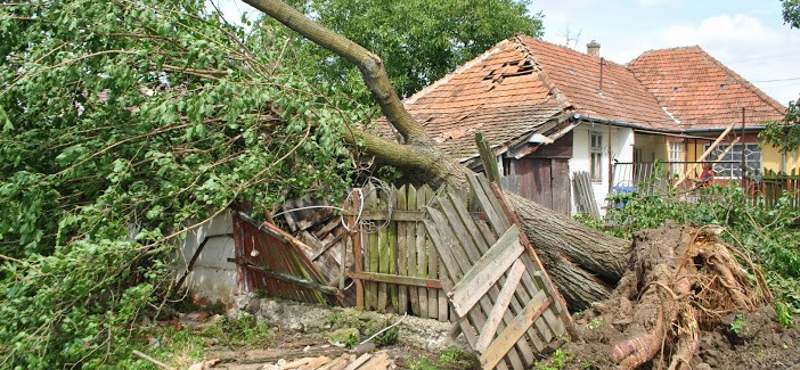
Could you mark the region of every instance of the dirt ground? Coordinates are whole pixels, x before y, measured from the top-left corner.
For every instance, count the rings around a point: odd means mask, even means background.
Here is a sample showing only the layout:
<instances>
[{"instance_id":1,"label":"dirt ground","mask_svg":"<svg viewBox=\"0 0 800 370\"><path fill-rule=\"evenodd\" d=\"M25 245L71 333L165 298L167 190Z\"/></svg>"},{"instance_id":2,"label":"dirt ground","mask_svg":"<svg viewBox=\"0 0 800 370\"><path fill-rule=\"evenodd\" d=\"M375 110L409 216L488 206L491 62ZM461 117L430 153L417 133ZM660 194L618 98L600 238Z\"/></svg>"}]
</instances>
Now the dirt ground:
<instances>
[{"instance_id":1,"label":"dirt ground","mask_svg":"<svg viewBox=\"0 0 800 370\"><path fill-rule=\"evenodd\" d=\"M610 358L622 348L632 348L648 354L638 356L646 361L638 369L666 369L670 368L702 370L709 369L751 370L756 369L800 369L800 329L782 327L776 320L776 313L767 302L770 294L762 289L765 284L746 276L759 276L748 264L733 256L736 252L729 246L717 239L713 230L685 226L669 225L663 228L637 233L634 239L633 256L629 269L610 298L574 317L578 337L563 347L558 359L564 369L620 369ZM650 361L649 353L655 354ZM550 360L550 365L559 365Z\"/></svg>"},{"instance_id":2,"label":"dirt ground","mask_svg":"<svg viewBox=\"0 0 800 370\"><path fill-rule=\"evenodd\" d=\"M463 369L476 368L466 360L448 361L442 361L440 354L421 350L412 346L402 345L393 345L377 348L370 346L358 348L347 348L334 346L329 344L325 335L321 334L309 334L286 331L279 331L275 333L275 339L267 346L251 346L236 348L224 346L205 346L204 351L206 359L217 359L221 360L210 369L243 370L257 370L279 368L280 364L291 362L303 358L324 356L334 359L345 353L350 353L357 356L367 351L385 351L394 364L396 369L419 369L421 364L431 364L440 369Z\"/></svg>"},{"instance_id":3,"label":"dirt ground","mask_svg":"<svg viewBox=\"0 0 800 370\"><path fill-rule=\"evenodd\" d=\"M717 327L702 331L700 348L692 359L691 368L698 370L713 369L744 370L767 369L800 369L800 331L796 328L784 329L775 319L775 311L766 306L754 312L730 315L722 320ZM563 348L569 359L563 369L600 370L615 370L619 368L610 359L610 354L614 345L627 338L620 336L620 326L625 326L626 322L607 322L607 316L598 315L606 308L601 306L598 310L591 310L575 317L575 321L580 339L567 344ZM642 366L643 370L667 368L667 363L659 363L660 355L656 355L655 360ZM620 316L625 316L626 307L619 307ZM665 353L669 356L670 348L665 345Z\"/></svg>"}]
</instances>

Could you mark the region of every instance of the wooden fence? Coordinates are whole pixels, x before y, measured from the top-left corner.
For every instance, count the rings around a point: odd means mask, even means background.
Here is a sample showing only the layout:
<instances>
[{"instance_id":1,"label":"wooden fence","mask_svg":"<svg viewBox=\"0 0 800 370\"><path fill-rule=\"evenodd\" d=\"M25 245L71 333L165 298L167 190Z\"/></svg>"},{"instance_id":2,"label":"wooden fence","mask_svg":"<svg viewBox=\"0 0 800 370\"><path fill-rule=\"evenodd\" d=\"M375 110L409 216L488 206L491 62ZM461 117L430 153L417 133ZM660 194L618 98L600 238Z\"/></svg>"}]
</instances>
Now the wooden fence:
<instances>
[{"instance_id":1,"label":"wooden fence","mask_svg":"<svg viewBox=\"0 0 800 370\"><path fill-rule=\"evenodd\" d=\"M424 207L430 204L436 192L427 186L416 188L410 185L399 187L369 184L363 188L354 192L354 198L362 198L363 208L360 213L360 236L361 248L354 247L355 270L346 274L360 283L356 285L356 307L382 312L407 313L422 317L446 321L450 318L447 298L442 290L440 278L441 262L437 252L425 231L423 223ZM347 212L353 218L359 213L354 210Z\"/></svg>"},{"instance_id":2,"label":"wooden fence","mask_svg":"<svg viewBox=\"0 0 800 370\"><path fill-rule=\"evenodd\" d=\"M783 206L796 210L800 210L800 175L795 175L779 174L765 170L765 174L762 178L762 182L760 191L760 195L763 200L763 206L768 209L776 208L780 199L785 195L790 195L787 199L788 203Z\"/></svg>"}]
</instances>

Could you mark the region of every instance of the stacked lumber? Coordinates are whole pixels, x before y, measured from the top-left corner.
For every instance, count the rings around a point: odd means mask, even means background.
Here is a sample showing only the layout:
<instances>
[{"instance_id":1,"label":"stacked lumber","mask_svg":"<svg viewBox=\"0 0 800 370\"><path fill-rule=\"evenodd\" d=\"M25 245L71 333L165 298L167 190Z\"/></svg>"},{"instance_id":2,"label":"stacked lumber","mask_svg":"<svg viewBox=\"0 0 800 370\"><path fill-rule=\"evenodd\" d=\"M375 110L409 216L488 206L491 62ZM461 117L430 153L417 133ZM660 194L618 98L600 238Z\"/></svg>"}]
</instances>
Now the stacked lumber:
<instances>
[{"instance_id":1,"label":"stacked lumber","mask_svg":"<svg viewBox=\"0 0 800 370\"><path fill-rule=\"evenodd\" d=\"M366 353L357 357L353 354L343 354L339 357L334 359L325 356L304 358L298 359L281 366L269 367L270 369L283 370L392 370L397 368L394 362L384 350L373 354Z\"/></svg>"}]
</instances>

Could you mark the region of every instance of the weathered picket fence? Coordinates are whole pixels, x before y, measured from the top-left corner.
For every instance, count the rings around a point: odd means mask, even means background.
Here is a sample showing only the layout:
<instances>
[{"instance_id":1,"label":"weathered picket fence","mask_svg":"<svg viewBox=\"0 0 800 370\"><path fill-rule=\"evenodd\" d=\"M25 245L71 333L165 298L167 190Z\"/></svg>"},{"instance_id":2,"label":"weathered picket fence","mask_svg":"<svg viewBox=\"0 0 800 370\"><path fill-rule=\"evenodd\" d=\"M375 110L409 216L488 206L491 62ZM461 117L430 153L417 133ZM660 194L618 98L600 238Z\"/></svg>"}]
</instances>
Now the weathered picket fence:
<instances>
[{"instance_id":1,"label":"weathered picket fence","mask_svg":"<svg viewBox=\"0 0 800 370\"><path fill-rule=\"evenodd\" d=\"M409 313L417 316L445 321L449 320L449 310L446 296L442 290L440 278L441 262L438 254L424 228L423 222L425 206L429 205L436 192L428 186L416 187L409 185L398 187L370 183L361 189L354 191L354 199L360 199L363 205L360 212L350 211L351 218L360 213L360 241L362 246L354 251L354 271L348 273L349 277L359 281L356 287L356 305L360 308L382 312Z\"/></svg>"}]
</instances>

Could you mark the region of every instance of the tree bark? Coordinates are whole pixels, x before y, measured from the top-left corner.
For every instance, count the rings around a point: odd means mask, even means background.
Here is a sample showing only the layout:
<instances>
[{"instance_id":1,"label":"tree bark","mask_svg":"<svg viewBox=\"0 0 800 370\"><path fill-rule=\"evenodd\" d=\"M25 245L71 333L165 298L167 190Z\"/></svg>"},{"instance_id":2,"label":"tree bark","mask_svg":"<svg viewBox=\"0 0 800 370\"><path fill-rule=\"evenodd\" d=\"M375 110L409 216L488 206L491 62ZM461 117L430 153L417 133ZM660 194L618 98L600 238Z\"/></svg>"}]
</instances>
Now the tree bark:
<instances>
[{"instance_id":1,"label":"tree bark","mask_svg":"<svg viewBox=\"0 0 800 370\"><path fill-rule=\"evenodd\" d=\"M345 134L345 140L351 145L359 144L367 154L374 156L377 162L397 167L417 180L435 186L445 184L457 188L464 188L466 184L466 175L470 170L445 154L425 132L423 128L404 107L389 80L380 58L359 45L313 22L297 11L278 0L243 0L308 39L346 59L358 67L366 84L388 120L404 138L405 144L387 140L363 131L352 130ZM510 193L506 193L511 204L519 215L524 231L540 255L550 275L573 310L585 309L593 303L608 297L615 284L621 277L628 258L629 241L611 237L591 229L534 202Z\"/></svg>"}]
</instances>

